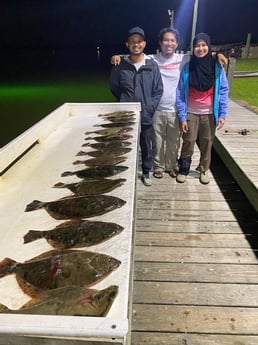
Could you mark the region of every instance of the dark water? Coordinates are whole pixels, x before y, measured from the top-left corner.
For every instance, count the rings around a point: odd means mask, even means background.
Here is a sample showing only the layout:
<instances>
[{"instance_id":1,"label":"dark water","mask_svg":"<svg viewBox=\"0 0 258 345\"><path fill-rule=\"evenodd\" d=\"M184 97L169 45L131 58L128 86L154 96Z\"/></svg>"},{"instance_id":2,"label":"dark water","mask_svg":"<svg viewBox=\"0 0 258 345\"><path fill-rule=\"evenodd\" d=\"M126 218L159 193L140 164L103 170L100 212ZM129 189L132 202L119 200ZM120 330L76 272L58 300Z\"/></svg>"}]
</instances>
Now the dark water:
<instances>
[{"instance_id":1,"label":"dark water","mask_svg":"<svg viewBox=\"0 0 258 345\"><path fill-rule=\"evenodd\" d=\"M0 85L1 89L0 98L0 115L1 119L0 136L0 147L5 145L35 123L48 114L60 105L67 101L72 101L76 98L76 94L67 95L63 95L62 91L46 95L37 94L29 95L30 89L26 90L26 86L32 87L37 86L71 84L82 88L81 95L87 84L88 80L100 75L100 84L102 75L106 83L111 68L110 59L111 50L101 49L98 56L96 47L60 49L41 48L33 49L26 47L20 47L20 48L4 50L0 55ZM16 87L22 87L24 88L22 94L15 92ZM114 51L120 50L119 47L114 47Z\"/></svg>"},{"instance_id":2,"label":"dark water","mask_svg":"<svg viewBox=\"0 0 258 345\"><path fill-rule=\"evenodd\" d=\"M100 46L99 48L95 46L81 47L38 47L34 48L30 47L17 47L13 49L10 48L2 50L0 56L0 70L1 82L8 81L41 80L70 77L74 79L79 76L97 73L101 71L109 71L111 68L110 60L112 55L117 54L126 54L128 49L123 45ZM156 46L149 46L146 50L147 54L156 52Z\"/></svg>"}]
</instances>

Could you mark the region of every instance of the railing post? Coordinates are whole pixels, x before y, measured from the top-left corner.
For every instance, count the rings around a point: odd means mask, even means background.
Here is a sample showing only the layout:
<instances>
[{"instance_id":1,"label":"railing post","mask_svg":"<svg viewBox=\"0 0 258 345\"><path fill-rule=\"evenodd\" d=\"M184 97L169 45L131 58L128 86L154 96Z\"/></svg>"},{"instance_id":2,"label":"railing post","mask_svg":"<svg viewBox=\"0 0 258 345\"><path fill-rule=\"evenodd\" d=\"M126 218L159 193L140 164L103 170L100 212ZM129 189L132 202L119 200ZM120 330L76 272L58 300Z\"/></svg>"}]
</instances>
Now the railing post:
<instances>
[{"instance_id":1,"label":"railing post","mask_svg":"<svg viewBox=\"0 0 258 345\"><path fill-rule=\"evenodd\" d=\"M228 60L227 73L226 71L229 86L229 90L231 90L231 87L234 75L236 60L235 58L230 57Z\"/></svg>"}]
</instances>

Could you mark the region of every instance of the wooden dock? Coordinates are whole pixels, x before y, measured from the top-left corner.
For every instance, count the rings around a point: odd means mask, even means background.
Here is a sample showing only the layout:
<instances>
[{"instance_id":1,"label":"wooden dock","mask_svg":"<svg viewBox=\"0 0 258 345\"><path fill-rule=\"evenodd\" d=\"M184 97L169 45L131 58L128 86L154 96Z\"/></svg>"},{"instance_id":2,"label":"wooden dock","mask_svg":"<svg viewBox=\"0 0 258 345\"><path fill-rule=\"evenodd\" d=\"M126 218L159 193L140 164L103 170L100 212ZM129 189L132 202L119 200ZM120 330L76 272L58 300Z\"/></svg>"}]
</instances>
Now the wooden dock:
<instances>
[{"instance_id":1,"label":"wooden dock","mask_svg":"<svg viewBox=\"0 0 258 345\"><path fill-rule=\"evenodd\" d=\"M198 174L194 169L198 164L199 153L197 148L194 157L190 174L185 184L179 184L167 175L161 180L153 179L152 187L144 187L139 179L137 183L136 224L134 259L134 276L131 330L131 345L258 345L258 234L257 211L255 207L257 188L248 188L248 194L242 192L237 182L223 165L218 156L214 153L211 170L211 181L209 185L200 184ZM258 144L258 135L226 134L221 133L222 139L218 140L220 156L225 159L231 158L231 166L237 167L242 162L236 162L234 154L241 156L239 152L243 147L243 159L245 168L235 169L239 180L254 186L258 180L257 155L253 150ZM230 101L230 114L227 128L236 129L251 128L252 123L243 121L246 111ZM249 154L244 145L238 144L242 141L251 142ZM237 123L237 111L241 118L243 122ZM252 164L257 166L251 172L249 168ZM256 159L251 159L252 155L256 155ZM249 164L246 163L250 154Z\"/></svg>"}]
</instances>

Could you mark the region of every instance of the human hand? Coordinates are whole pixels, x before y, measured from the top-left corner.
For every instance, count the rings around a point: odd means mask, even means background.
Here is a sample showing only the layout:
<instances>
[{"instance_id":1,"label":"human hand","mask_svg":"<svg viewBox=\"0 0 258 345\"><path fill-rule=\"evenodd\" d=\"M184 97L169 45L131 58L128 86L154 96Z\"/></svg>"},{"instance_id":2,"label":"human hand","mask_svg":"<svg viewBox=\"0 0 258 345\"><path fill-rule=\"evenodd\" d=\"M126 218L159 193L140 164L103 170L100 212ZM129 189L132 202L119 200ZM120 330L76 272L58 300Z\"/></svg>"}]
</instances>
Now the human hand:
<instances>
[{"instance_id":1,"label":"human hand","mask_svg":"<svg viewBox=\"0 0 258 345\"><path fill-rule=\"evenodd\" d=\"M228 63L228 59L225 55L221 53L217 53L217 60L221 67L226 67Z\"/></svg>"},{"instance_id":2,"label":"human hand","mask_svg":"<svg viewBox=\"0 0 258 345\"><path fill-rule=\"evenodd\" d=\"M219 118L218 120L218 124L217 128L218 130L224 126L225 120L224 118Z\"/></svg>"},{"instance_id":3,"label":"human hand","mask_svg":"<svg viewBox=\"0 0 258 345\"><path fill-rule=\"evenodd\" d=\"M184 121L180 123L180 126L183 133L187 133L188 129L188 126L187 121Z\"/></svg>"},{"instance_id":4,"label":"human hand","mask_svg":"<svg viewBox=\"0 0 258 345\"><path fill-rule=\"evenodd\" d=\"M118 55L113 55L111 58L111 64L114 65L119 65L121 61L121 57Z\"/></svg>"}]
</instances>

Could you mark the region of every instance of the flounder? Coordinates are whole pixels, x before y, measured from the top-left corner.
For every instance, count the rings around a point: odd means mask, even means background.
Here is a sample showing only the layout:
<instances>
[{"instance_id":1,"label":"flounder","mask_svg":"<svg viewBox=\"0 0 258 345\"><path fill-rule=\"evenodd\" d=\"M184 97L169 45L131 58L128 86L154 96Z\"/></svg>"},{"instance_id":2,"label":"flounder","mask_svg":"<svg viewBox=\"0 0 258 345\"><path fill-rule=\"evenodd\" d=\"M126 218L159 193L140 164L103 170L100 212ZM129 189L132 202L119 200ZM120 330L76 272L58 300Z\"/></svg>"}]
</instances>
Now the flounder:
<instances>
[{"instance_id":1,"label":"flounder","mask_svg":"<svg viewBox=\"0 0 258 345\"><path fill-rule=\"evenodd\" d=\"M87 140L94 140L98 142L115 141L122 141L127 140L134 137L126 133L118 133L120 134L107 135L103 136L105 135L94 137L88 137L84 139Z\"/></svg>"},{"instance_id":2,"label":"flounder","mask_svg":"<svg viewBox=\"0 0 258 345\"><path fill-rule=\"evenodd\" d=\"M112 122L116 123L120 122L119 123L123 122L127 123L132 121L136 119L130 115L125 115L123 116L113 116L107 117L104 119Z\"/></svg>"},{"instance_id":3,"label":"flounder","mask_svg":"<svg viewBox=\"0 0 258 345\"><path fill-rule=\"evenodd\" d=\"M107 288L102 290L89 289L85 287L73 286L67 286L52 290L48 290L38 291L36 297L35 297L17 310L12 310L1 304L0 305L0 313L23 314L50 315L82 316L101 317L106 316L114 300L118 293L118 286L112 285Z\"/></svg>"},{"instance_id":4,"label":"flounder","mask_svg":"<svg viewBox=\"0 0 258 345\"><path fill-rule=\"evenodd\" d=\"M37 210L43 208L49 213L49 215L58 220L63 219L88 218L102 215L106 213L121 207L127 202L115 196L105 195L100 195L96 196L90 195L88 196L81 195L77 196L66 197L55 201L46 202L42 202L36 199L26 206L25 212Z\"/></svg>"},{"instance_id":5,"label":"flounder","mask_svg":"<svg viewBox=\"0 0 258 345\"><path fill-rule=\"evenodd\" d=\"M86 143L82 144L83 147L87 147L89 146L95 149L101 150L105 149L105 150L110 148L110 149L123 147L127 147L131 145L131 142L123 141L108 141L104 142L90 143Z\"/></svg>"},{"instance_id":6,"label":"flounder","mask_svg":"<svg viewBox=\"0 0 258 345\"><path fill-rule=\"evenodd\" d=\"M80 220L76 221L68 221L61 224L50 230L29 230L27 234L24 237L24 243L28 243L42 238L45 238L49 244L58 249L77 248L90 246L98 244L103 242L107 240L120 233L124 228L116 223L97 221Z\"/></svg>"},{"instance_id":7,"label":"flounder","mask_svg":"<svg viewBox=\"0 0 258 345\"><path fill-rule=\"evenodd\" d=\"M41 289L54 289L69 285L84 286L88 287L102 280L118 267L122 263L113 257L95 252L76 250L51 250L22 263L17 262L9 258L6 258L0 262L0 278L4 277L11 274L15 274L17 282L25 293L33 297L34 292L28 287L27 283Z\"/></svg>"},{"instance_id":8,"label":"flounder","mask_svg":"<svg viewBox=\"0 0 258 345\"><path fill-rule=\"evenodd\" d=\"M104 165L104 166L88 168L80 170L74 171L67 171L63 172L61 176L63 177L68 176L75 175L80 178L87 178L92 179L110 177L116 175L125 171L129 168L125 166L113 165Z\"/></svg>"},{"instance_id":9,"label":"flounder","mask_svg":"<svg viewBox=\"0 0 258 345\"><path fill-rule=\"evenodd\" d=\"M115 122L103 124L97 124L93 126L96 127L110 128L114 127L125 127L130 126L135 124L135 122L129 121L131 122L127 121L122 121L121 119L121 122Z\"/></svg>"},{"instance_id":10,"label":"flounder","mask_svg":"<svg viewBox=\"0 0 258 345\"><path fill-rule=\"evenodd\" d=\"M133 130L133 128L131 127L114 127L110 128L106 128L93 131L91 131L85 132L86 136L88 134L93 134L93 133L105 136L108 135L120 134L124 134Z\"/></svg>"},{"instance_id":11,"label":"flounder","mask_svg":"<svg viewBox=\"0 0 258 345\"><path fill-rule=\"evenodd\" d=\"M88 180L84 180L80 182L66 184L61 182L58 183L53 186L55 188L67 188L75 194L78 195L98 195L106 193L111 191L121 186L125 183L126 179L122 178L118 179L106 179L102 179Z\"/></svg>"},{"instance_id":12,"label":"flounder","mask_svg":"<svg viewBox=\"0 0 258 345\"><path fill-rule=\"evenodd\" d=\"M121 156L117 157L116 156L112 157L113 156L109 157L105 156L106 157L102 157L90 159L82 161L81 160L77 160L73 162L74 165L83 164L87 165L88 166L95 167L107 165L114 165L122 163L125 161L126 161L126 157Z\"/></svg>"},{"instance_id":13,"label":"flounder","mask_svg":"<svg viewBox=\"0 0 258 345\"><path fill-rule=\"evenodd\" d=\"M125 147L121 147L119 148L114 148L112 149L110 148L98 150L88 152L84 152L84 155L88 155L94 157L99 157L99 158L103 157L103 158L107 156L111 157L123 155L131 151L133 149ZM81 154L79 155L82 155L82 151L80 151Z\"/></svg>"},{"instance_id":14,"label":"flounder","mask_svg":"<svg viewBox=\"0 0 258 345\"><path fill-rule=\"evenodd\" d=\"M111 117L126 116L130 116L135 115L135 112L133 111L115 111L117 112L105 113L98 114L98 116L103 117Z\"/></svg>"}]
</instances>

